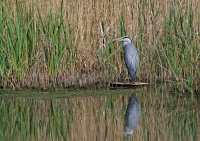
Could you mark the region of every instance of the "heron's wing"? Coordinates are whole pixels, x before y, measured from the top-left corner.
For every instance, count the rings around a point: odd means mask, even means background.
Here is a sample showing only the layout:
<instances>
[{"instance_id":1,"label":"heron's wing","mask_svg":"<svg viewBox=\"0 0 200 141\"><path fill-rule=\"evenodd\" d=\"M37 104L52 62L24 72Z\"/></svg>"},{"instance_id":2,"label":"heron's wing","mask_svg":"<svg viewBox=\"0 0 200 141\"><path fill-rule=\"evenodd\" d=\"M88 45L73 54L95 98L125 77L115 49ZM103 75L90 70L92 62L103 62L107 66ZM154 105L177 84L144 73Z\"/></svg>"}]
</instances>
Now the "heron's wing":
<instances>
[{"instance_id":1,"label":"heron's wing","mask_svg":"<svg viewBox=\"0 0 200 141\"><path fill-rule=\"evenodd\" d=\"M137 68L139 64L139 57L137 52L133 53L126 53L125 56L125 63L127 67L128 71L132 78L132 79L136 77L136 74Z\"/></svg>"}]
</instances>

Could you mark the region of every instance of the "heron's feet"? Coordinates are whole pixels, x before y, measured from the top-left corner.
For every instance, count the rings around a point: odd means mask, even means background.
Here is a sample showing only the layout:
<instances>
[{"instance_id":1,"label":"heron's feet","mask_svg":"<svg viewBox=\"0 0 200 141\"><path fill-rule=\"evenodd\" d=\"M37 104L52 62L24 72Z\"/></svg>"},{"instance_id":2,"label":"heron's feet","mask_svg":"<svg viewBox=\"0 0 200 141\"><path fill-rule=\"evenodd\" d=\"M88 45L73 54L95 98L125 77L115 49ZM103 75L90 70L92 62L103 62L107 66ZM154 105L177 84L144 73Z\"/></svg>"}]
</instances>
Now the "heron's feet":
<instances>
[{"instance_id":1,"label":"heron's feet","mask_svg":"<svg viewBox=\"0 0 200 141\"><path fill-rule=\"evenodd\" d=\"M130 79L129 78L126 82L134 84L136 81L134 81Z\"/></svg>"}]
</instances>

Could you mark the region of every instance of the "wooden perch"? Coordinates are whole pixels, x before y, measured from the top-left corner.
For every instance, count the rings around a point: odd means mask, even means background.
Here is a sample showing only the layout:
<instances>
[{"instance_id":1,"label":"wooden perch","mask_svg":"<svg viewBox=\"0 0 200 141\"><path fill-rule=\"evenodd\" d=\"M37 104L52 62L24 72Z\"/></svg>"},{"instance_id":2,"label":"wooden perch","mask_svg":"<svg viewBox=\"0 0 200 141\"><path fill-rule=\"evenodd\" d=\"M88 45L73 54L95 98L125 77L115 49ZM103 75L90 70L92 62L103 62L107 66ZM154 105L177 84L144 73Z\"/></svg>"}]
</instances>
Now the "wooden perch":
<instances>
[{"instance_id":1,"label":"wooden perch","mask_svg":"<svg viewBox=\"0 0 200 141\"><path fill-rule=\"evenodd\" d=\"M148 86L149 84L150 83L138 82L111 82L110 85L111 88L134 88Z\"/></svg>"}]
</instances>

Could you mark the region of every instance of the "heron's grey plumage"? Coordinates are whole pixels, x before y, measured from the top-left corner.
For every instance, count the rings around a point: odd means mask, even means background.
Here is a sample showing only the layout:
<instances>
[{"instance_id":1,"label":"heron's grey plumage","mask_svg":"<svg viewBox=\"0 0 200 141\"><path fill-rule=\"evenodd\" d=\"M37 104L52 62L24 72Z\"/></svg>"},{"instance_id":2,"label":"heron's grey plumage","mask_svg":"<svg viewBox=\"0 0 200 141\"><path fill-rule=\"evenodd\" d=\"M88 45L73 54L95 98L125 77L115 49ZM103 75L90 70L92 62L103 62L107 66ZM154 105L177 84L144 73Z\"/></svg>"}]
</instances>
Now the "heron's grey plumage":
<instances>
[{"instance_id":1,"label":"heron's grey plumage","mask_svg":"<svg viewBox=\"0 0 200 141\"><path fill-rule=\"evenodd\" d=\"M138 51L134 44L131 40L131 39L127 37L122 37L120 41L122 41L122 45L124 49L124 58L126 66L128 70L128 72L130 76L132 81L135 81L136 77L136 74L139 63L139 58Z\"/></svg>"},{"instance_id":2,"label":"heron's grey plumage","mask_svg":"<svg viewBox=\"0 0 200 141\"><path fill-rule=\"evenodd\" d=\"M136 96L131 96L130 98L129 96L128 104L125 115L125 123L124 134L127 135L132 135L134 131L134 129L136 129L139 123L140 112L141 110L139 102Z\"/></svg>"}]
</instances>

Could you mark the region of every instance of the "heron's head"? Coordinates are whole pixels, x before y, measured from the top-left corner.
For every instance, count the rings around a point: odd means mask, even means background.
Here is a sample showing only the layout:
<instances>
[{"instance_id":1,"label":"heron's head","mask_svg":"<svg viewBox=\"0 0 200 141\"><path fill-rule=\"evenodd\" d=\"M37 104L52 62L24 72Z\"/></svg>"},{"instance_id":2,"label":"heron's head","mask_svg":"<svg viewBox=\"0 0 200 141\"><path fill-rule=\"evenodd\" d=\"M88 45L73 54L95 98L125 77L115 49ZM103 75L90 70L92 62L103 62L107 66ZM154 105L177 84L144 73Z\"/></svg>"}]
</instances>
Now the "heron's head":
<instances>
[{"instance_id":1,"label":"heron's head","mask_svg":"<svg viewBox=\"0 0 200 141\"><path fill-rule=\"evenodd\" d=\"M120 40L122 42L122 46L125 47L126 47L132 43L131 39L127 37L125 37Z\"/></svg>"},{"instance_id":2,"label":"heron's head","mask_svg":"<svg viewBox=\"0 0 200 141\"><path fill-rule=\"evenodd\" d=\"M122 46L124 47L128 47L127 46L132 44L132 43L131 39L127 36L123 36L125 37L118 38L114 40L122 42Z\"/></svg>"}]
</instances>

